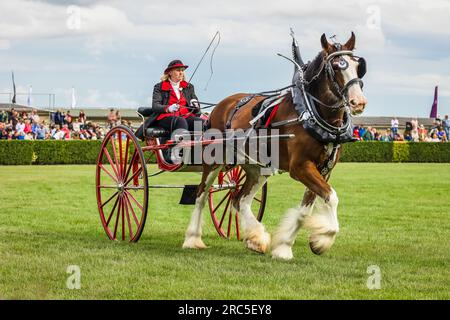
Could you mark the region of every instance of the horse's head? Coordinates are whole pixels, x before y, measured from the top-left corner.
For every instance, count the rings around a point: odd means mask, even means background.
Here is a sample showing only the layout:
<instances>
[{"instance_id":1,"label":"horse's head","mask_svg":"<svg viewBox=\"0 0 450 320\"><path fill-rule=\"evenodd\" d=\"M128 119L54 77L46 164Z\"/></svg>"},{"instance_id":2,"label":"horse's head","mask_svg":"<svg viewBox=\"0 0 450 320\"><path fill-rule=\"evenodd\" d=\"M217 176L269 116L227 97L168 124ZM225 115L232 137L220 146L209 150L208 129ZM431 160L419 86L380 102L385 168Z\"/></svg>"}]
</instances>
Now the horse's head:
<instances>
[{"instance_id":1,"label":"horse's head","mask_svg":"<svg viewBox=\"0 0 450 320\"><path fill-rule=\"evenodd\" d=\"M357 115L362 113L367 103L367 100L362 91L363 83L361 79L364 75L366 71L366 63L364 59L353 55L353 51L355 47L355 34L352 32L350 39L343 45L337 43L333 44L329 43L324 33L321 37L321 42L323 50L323 57L325 65L325 69L329 75L330 87L331 91L337 96L341 96L346 99L350 108L352 115Z\"/></svg>"}]
</instances>

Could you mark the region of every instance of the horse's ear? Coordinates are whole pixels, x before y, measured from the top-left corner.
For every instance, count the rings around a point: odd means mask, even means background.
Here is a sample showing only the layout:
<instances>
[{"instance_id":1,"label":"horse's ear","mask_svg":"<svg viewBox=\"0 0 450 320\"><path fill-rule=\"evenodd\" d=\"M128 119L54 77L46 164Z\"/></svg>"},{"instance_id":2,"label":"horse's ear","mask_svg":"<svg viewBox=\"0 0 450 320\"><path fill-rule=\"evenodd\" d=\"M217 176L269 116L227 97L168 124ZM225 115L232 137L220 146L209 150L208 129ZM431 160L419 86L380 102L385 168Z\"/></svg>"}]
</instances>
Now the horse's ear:
<instances>
[{"instance_id":1,"label":"horse's ear","mask_svg":"<svg viewBox=\"0 0 450 320\"><path fill-rule=\"evenodd\" d=\"M325 33L323 33L320 40L321 40L321 44L323 49L328 52L331 51L331 45L328 41L326 36Z\"/></svg>"},{"instance_id":2,"label":"horse's ear","mask_svg":"<svg viewBox=\"0 0 450 320\"><path fill-rule=\"evenodd\" d=\"M356 40L354 32L352 30L351 36L350 38L344 46L346 49L352 51L355 47L355 40Z\"/></svg>"}]
</instances>

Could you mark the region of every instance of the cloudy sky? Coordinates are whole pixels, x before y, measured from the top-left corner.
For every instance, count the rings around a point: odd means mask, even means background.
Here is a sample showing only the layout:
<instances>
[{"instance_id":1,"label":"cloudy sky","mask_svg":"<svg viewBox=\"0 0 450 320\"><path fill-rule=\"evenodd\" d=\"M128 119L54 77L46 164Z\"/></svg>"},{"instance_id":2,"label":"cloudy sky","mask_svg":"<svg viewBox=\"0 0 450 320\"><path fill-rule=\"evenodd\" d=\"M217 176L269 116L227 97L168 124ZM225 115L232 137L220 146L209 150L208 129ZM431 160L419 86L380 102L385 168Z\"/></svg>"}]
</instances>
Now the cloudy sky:
<instances>
[{"instance_id":1,"label":"cloudy sky","mask_svg":"<svg viewBox=\"0 0 450 320\"><path fill-rule=\"evenodd\" d=\"M75 87L78 107L112 107L132 108L148 104L152 89L169 61L176 58L191 66L187 71L192 72L216 31L220 31L221 39L213 60L213 76L206 90L206 85L211 73L209 55L202 63L192 81L202 101L216 102L233 93L266 91L289 85L293 67L286 61L276 56L277 52L290 55L289 27L294 29L305 60L311 59L320 51L320 34L335 35L340 42L345 42L353 30L356 35L357 54L366 58L368 66L364 90L369 102L364 115L407 116L427 117L433 100L434 86L439 85L439 113L443 115L450 112L450 0L376 1L337 0L225 1L206 0L172 1L137 0L133 1L105 0L41 1L9 0L0 2L0 92L11 92L11 70L14 70L18 92L26 93L32 84L34 93L55 93L57 107L69 107L71 103L71 87ZM48 98L36 96L33 101L45 108L48 104ZM18 102L26 105L26 95L19 97ZM7 102L8 95L0 95L0 102Z\"/></svg>"}]
</instances>

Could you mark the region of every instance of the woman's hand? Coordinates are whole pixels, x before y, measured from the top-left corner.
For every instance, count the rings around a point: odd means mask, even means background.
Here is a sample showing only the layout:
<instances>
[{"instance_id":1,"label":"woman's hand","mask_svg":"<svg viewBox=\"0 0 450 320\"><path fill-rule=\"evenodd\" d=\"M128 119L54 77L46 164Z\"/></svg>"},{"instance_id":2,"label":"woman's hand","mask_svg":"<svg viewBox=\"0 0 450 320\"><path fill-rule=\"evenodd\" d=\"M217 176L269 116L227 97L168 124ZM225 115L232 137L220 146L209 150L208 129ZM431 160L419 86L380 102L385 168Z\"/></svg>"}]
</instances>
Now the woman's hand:
<instances>
[{"instance_id":1,"label":"woman's hand","mask_svg":"<svg viewBox=\"0 0 450 320\"><path fill-rule=\"evenodd\" d=\"M177 104L173 104L169 106L167 110L167 111L171 113L174 112L178 111L179 109L179 105Z\"/></svg>"},{"instance_id":2,"label":"woman's hand","mask_svg":"<svg viewBox=\"0 0 450 320\"><path fill-rule=\"evenodd\" d=\"M200 109L200 105L197 99L191 99L190 101L190 105L192 108L194 112L198 112Z\"/></svg>"}]
</instances>

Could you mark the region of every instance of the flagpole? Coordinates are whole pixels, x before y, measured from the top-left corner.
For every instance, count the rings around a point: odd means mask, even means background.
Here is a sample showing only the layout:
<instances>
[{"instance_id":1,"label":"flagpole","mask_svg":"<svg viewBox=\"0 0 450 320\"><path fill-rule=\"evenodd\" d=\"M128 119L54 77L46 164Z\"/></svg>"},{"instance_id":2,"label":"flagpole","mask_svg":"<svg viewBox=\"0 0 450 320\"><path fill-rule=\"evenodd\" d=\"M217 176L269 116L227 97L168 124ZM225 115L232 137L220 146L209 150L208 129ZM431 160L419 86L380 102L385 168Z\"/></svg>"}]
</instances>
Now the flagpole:
<instances>
[{"instance_id":1,"label":"flagpole","mask_svg":"<svg viewBox=\"0 0 450 320\"><path fill-rule=\"evenodd\" d=\"M28 103L28 107L31 107L32 103L32 85L30 85L29 88L29 92L27 102Z\"/></svg>"},{"instance_id":2,"label":"flagpole","mask_svg":"<svg viewBox=\"0 0 450 320\"><path fill-rule=\"evenodd\" d=\"M73 85L72 87L72 98L71 105L71 109L75 109L76 107L75 89Z\"/></svg>"}]
</instances>

